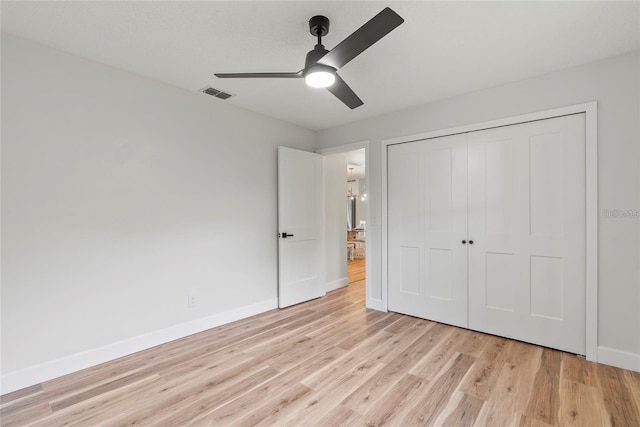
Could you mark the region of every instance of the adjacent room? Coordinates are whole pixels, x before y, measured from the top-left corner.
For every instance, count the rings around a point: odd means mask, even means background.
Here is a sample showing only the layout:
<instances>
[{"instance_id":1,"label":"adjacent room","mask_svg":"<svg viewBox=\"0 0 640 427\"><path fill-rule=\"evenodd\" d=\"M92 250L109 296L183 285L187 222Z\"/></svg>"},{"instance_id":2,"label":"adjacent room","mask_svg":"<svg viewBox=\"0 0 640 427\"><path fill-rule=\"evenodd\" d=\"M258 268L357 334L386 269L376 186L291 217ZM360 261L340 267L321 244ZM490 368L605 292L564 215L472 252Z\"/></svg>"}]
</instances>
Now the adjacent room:
<instances>
[{"instance_id":1,"label":"adjacent room","mask_svg":"<svg viewBox=\"0 0 640 427\"><path fill-rule=\"evenodd\" d=\"M412 1L1 1L0 80L1 133L0 422L3 426L188 425L250 425L639 426L640 418L640 1L512 2Z\"/></svg>"}]
</instances>

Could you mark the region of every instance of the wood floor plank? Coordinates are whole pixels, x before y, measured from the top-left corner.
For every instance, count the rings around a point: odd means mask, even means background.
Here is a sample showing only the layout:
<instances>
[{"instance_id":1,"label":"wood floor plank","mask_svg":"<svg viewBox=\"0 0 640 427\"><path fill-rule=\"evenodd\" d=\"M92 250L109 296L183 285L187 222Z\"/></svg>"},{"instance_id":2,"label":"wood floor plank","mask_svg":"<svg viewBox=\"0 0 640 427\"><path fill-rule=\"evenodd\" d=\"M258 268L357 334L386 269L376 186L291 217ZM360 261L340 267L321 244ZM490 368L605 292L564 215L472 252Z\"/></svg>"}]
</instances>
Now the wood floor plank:
<instances>
[{"instance_id":1,"label":"wood floor plank","mask_svg":"<svg viewBox=\"0 0 640 427\"><path fill-rule=\"evenodd\" d=\"M344 349L349 350L361 342L366 338L389 326L398 320L396 316L392 313L384 313L384 316L379 316L378 320L372 320L365 328L350 335L335 343L335 345Z\"/></svg>"},{"instance_id":2,"label":"wood floor plank","mask_svg":"<svg viewBox=\"0 0 640 427\"><path fill-rule=\"evenodd\" d=\"M119 425L136 425L152 424L147 419L161 418L176 406L180 407L184 405L187 400L195 399L204 394L210 395L213 391L219 394L237 382L242 382L246 386L251 383L245 380L249 378L263 378L258 374L269 375L274 378L278 373L275 369L256 364L251 359L245 360L237 358L224 365L216 364L214 369L200 369L196 375L191 377L170 375L164 377L166 382L161 388L145 394L151 396L151 398L142 399L137 405L134 413L121 414L114 418L114 422Z\"/></svg>"},{"instance_id":3,"label":"wood floor plank","mask_svg":"<svg viewBox=\"0 0 640 427\"><path fill-rule=\"evenodd\" d=\"M119 359L2 396L0 400L0 423L4 426L198 426L261 425L296 426L402 426L406 425L479 426L640 426L640 373L592 363L565 353L395 313L385 313L364 308L365 282L351 277L350 284L320 298L285 309L277 309L151 348ZM364 259L349 264L350 270L365 270Z\"/></svg>"},{"instance_id":4,"label":"wood floor plank","mask_svg":"<svg viewBox=\"0 0 640 427\"><path fill-rule=\"evenodd\" d=\"M421 397L425 394L424 390L428 388L429 382L422 378L409 374L405 374L402 378L398 380L384 396L378 399L378 403L367 408L362 417L363 425L374 427L399 425L400 421L406 418L413 407L417 405Z\"/></svg>"},{"instance_id":5,"label":"wood floor plank","mask_svg":"<svg viewBox=\"0 0 640 427\"><path fill-rule=\"evenodd\" d=\"M110 391L100 395L94 396L86 400L52 413L48 416L36 421L31 425L41 427L76 425L81 426L89 426L98 425L102 422L103 424L114 416L122 411L127 411L133 409L128 405L130 400L128 395L150 395L147 390L160 388L164 386L165 380L158 375L147 377L136 383L129 383L118 389Z\"/></svg>"},{"instance_id":6,"label":"wood floor plank","mask_svg":"<svg viewBox=\"0 0 640 427\"><path fill-rule=\"evenodd\" d=\"M473 352L479 356L468 377L461 386L460 390L465 393L479 398L483 400L487 400L491 394L496 383L497 379L510 347L513 341L498 337L491 336L486 338L482 353ZM475 340L478 344L479 339Z\"/></svg>"},{"instance_id":7,"label":"wood floor plank","mask_svg":"<svg viewBox=\"0 0 640 427\"><path fill-rule=\"evenodd\" d=\"M191 422L210 412L228 402L232 401L258 386L280 374L278 371L270 367L265 367L245 377L240 380L236 380L224 386L219 386L213 389L199 391L194 394L186 394L185 403L169 406L143 421L147 425L156 425L177 426L186 425Z\"/></svg>"},{"instance_id":8,"label":"wood floor plank","mask_svg":"<svg viewBox=\"0 0 640 427\"><path fill-rule=\"evenodd\" d=\"M509 426L519 424L521 417L526 411L533 390L532 385L539 367L542 353L542 348L519 342L514 342L501 369L495 386L489 398L483 407L478 417L477 424L482 425Z\"/></svg>"},{"instance_id":9,"label":"wood floor plank","mask_svg":"<svg viewBox=\"0 0 640 427\"><path fill-rule=\"evenodd\" d=\"M409 416L403 421L410 425L418 424L423 425L432 425L436 419L447 405L451 397L456 391L462 380L476 361L474 357L458 353L456 357L450 361L435 380L430 383L427 393L411 411Z\"/></svg>"},{"instance_id":10,"label":"wood floor plank","mask_svg":"<svg viewBox=\"0 0 640 427\"><path fill-rule=\"evenodd\" d=\"M553 426L549 424L531 417L530 416L522 415L520 420L519 427L553 427Z\"/></svg>"},{"instance_id":11,"label":"wood floor plank","mask_svg":"<svg viewBox=\"0 0 640 427\"><path fill-rule=\"evenodd\" d=\"M332 345L337 340L341 340L365 328L367 324L367 313L360 310L349 313L344 313L340 315L340 322L335 323L310 332L305 335L313 339L325 342Z\"/></svg>"},{"instance_id":12,"label":"wood floor plank","mask_svg":"<svg viewBox=\"0 0 640 427\"><path fill-rule=\"evenodd\" d=\"M604 406L598 403L598 399L597 390L593 387L565 379L561 379L560 387L559 421L559 425L564 426L610 426Z\"/></svg>"},{"instance_id":13,"label":"wood floor plank","mask_svg":"<svg viewBox=\"0 0 640 427\"><path fill-rule=\"evenodd\" d=\"M502 339L502 338L491 336L478 332L470 330L462 330L465 336L465 340L457 340L451 348L456 352L457 352L475 357L478 357L482 354L484 354L484 349L487 344L487 341L493 338Z\"/></svg>"},{"instance_id":14,"label":"wood floor plank","mask_svg":"<svg viewBox=\"0 0 640 427\"><path fill-rule=\"evenodd\" d=\"M634 401L640 406L640 390L640 372L637 372L626 370L623 371L623 376L626 380L630 390Z\"/></svg>"},{"instance_id":15,"label":"wood floor plank","mask_svg":"<svg viewBox=\"0 0 640 427\"><path fill-rule=\"evenodd\" d=\"M250 412L235 422L233 423L239 427L260 426L270 426L277 425L280 419L289 407L293 405L313 391L300 383L296 383L277 395L271 396L264 402L262 402L259 408Z\"/></svg>"},{"instance_id":16,"label":"wood floor plank","mask_svg":"<svg viewBox=\"0 0 640 427\"><path fill-rule=\"evenodd\" d=\"M386 327L385 331L395 334L399 334L404 332L411 328L414 328L417 324L421 324L428 321L410 316L400 316L400 319L392 324Z\"/></svg>"},{"instance_id":17,"label":"wood floor plank","mask_svg":"<svg viewBox=\"0 0 640 427\"><path fill-rule=\"evenodd\" d=\"M398 381L420 360L433 348L437 345L449 329L445 325L437 324L430 324L422 336L418 337L411 346L407 348L399 355L388 362L384 368L370 378L361 386L344 399L341 403L357 412L364 413L366 408L374 402L378 396L385 396L388 390Z\"/></svg>"},{"instance_id":18,"label":"wood floor plank","mask_svg":"<svg viewBox=\"0 0 640 427\"><path fill-rule=\"evenodd\" d=\"M477 359L473 357L465 354L459 354L443 373L430 384L429 391L410 412L408 417L404 419L403 425L429 425L433 423L439 414L446 406L449 399L459 386L460 382Z\"/></svg>"},{"instance_id":19,"label":"wood floor plank","mask_svg":"<svg viewBox=\"0 0 640 427\"><path fill-rule=\"evenodd\" d=\"M295 425L303 425L306 420L318 419L322 417L333 408L340 405L341 401L370 377L380 370L385 365L369 361L365 361L346 368L344 372L336 376L330 376L322 383L317 384L314 388L314 392L301 401L293 410L286 422Z\"/></svg>"},{"instance_id":20,"label":"wood floor plank","mask_svg":"<svg viewBox=\"0 0 640 427\"><path fill-rule=\"evenodd\" d=\"M451 411L443 411L445 412L442 417L436 420L436 425L446 426L467 427L473 426L485 402L485 401L476 397L463 393L458 393L462 397L457 400L456 404Z\"/></svg>"},{"instance_id":21,"label":"wood floor plank","mask_svg":"<svg viewBox=\"0 0 640 427\"><path fill-rule=\"evenodd\" d=\"M102 385L98 386L72 396L59 400L54 400L51 404L52 410L55 412L78 403L89 399L121 388L127 385L146 380L148 378L155 376L155 374L150 375L148 372L138 372L131 375L117 379Z\"/></svg>"},{"instance_id":22,"label":"wood floor plank","mask_svg":"<svg viewBox=\"0 0 640 427\"><path fill-rule=\"evenodd\" d=\"M430 380L434 379L445 365L449 363L452 358L459 354L453 348L459 340L464 340L468 335L467 331L455 327L450 330L445 339L424 358L411 369L410 373L424 378Z\"/></svg>"},{"instance_id":23,"label":"wood floor plank","mask_svg":"<svg viewBox=\"0 0 640 427\"><path fill-rule=\"evenodd\" d=\"M640 402L636 401L623 374L622 370L606 365L598 365L596 368L602 399L610 422L612 426L640 426Z\"/></svg>"},{"instance_id":24,"label":"wood floor plank","mask_svg":"<svg viewBox=\"0 0 640 427\"><path fill-rule=\"evenodd\" d=\"M42 391L43 388L41 383L31 386L0 396L0 405L4 405L13 401L27 397L39 392Z\"/></svg>"},{"instance_id":25,"label":"wood floor plank","mask_svg":"<svg viewBox=\"0 0 640 427\"><path fill-rule=\"evenodd\" d=\"M270 396L279 396L281 392L294 385L300 383L299 379L309 371L313 372L339 358L345 351L336 347L333 347L321 354L315 355L309 355L311 358L301 362L298 366L267 381L259 386L248 391L236 399L224 404L215 410L206 414L201 417L204 421L219 423L226 425L239 419L256 408L256 403L263 401Z\"/></svg>"},{"instance_id":26,"label":"wood floor plank","mask_svg":"<svg viewBox=\"0 0 640 427\"><path fill-rule=\"evenodd\" d=\"M42 403L26 411L16 411L10 414L4 415L0 418L0 424L4 427L18 427L28 425L39 420L40 419L45 418L52 414L52 411L49 403Z\"/></svg>"},{"instance_id":27,"label":"wood floor plank","mask_svg":"<svg viewBox=\"0 0 640 427\"><path fill-rule=\"evenodd\" d=\"M587 361L571 354L566 353L562 355L562 365L561 378L589 386L595 386L597 380L595 377L595 364Z\"/></svg>"},{"instance_id":28,"label":"wood floor plank","mask_svg":"<svg viewBox=\"0 0 640 427\"><path fill-rule=\"evenodd\" d=\"M560 372L562 356L560 352L544 348L542 353L540 365L533 384L534 393L532 393L528 409L525 415L531 419L541 421L551 425L559 425L558 419L559 409L559 388Z\"/></svg>"},{"instance_id":29,"label":"wood floor plank","mask_svg":"<svg viewBox=\"0 0 640 427\"><path fill-rule=\"evenodd\" d=\"M356 416L355 412L341 405L338 405L316 422L311 421L310 424L316 427L335 426L345 427L356 426L361 426L362 424L360 420ZM297 424L287 424L291 427L297 427Z\"/></svg>"}]
</instances>

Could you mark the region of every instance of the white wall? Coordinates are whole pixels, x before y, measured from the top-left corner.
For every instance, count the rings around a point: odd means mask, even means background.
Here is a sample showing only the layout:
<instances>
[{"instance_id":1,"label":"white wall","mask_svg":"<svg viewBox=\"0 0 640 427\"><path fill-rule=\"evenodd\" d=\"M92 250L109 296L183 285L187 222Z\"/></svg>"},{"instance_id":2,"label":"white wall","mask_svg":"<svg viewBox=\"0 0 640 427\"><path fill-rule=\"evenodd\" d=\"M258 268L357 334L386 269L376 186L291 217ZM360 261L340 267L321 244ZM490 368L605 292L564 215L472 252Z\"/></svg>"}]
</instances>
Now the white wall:
<instances>
[{"instance_id":1,"label":"white wall","mask_svg":"<svg viewBox=\"0 0 640 427\"><path fill-rule=\"evenodd\" d=\"M323 156L324 192L325 216L324 224L325 240L325 287L327 291L348 285L347 266L347 250L346 246L347 236L347 202L346 191L347 169L347 153L340 153Z\"/></svg>"},{"instance_id":2,"label":"white wall","mask_svg":"<svg viewBox=\"0 0 640 427\"><path fill-rule=\"evenodd\" d=\"M460 126L592 101L598 101L599 180L598 184L600 213L606 209L640 209L640 52L629 54L542 76L437 102L323 131L318 133L318 148L324 148L364 140L371 141L371 160L368 166L368 189L371 224L367 224L367 235L374 250L370 255L371 263L376 266L368 277L373 298L381 298L381 248L380 244L381 186L381 140ZM638 265L640 257L640 220L636 218L612 219L601 215L599 219L599 361L640 371L640 271Z\"/></svg>"},{"instance_id":3,"label":"white wall","mask_svg":"<svg viewBox=\"0 0 640 427\"><path fill-rule=\"evenodd\" d=\"M3 392L33 383L155 343L276 306L277 290L276 146L283 145L312 151L315 143L313 132L236 108L200 93L191 93L3 34L1 79L2 101L2 231L2 354ZM196 296L196 307L187 308L187 295Z\"/></svg>"}]
</instances>

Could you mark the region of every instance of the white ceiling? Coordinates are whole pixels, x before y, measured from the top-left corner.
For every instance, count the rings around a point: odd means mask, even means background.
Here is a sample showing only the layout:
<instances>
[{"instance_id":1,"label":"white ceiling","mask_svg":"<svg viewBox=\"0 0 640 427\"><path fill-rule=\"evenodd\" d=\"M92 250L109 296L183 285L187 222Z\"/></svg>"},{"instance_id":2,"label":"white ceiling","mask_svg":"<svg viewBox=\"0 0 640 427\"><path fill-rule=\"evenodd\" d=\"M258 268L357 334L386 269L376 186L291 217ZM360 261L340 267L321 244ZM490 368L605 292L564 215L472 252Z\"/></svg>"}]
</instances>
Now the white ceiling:
<instances>
[{"instance_id":1,"label":"white ceiling","mask_svg":"<svg viewBox=\"0 0 640 427\"><path fill-rule=\"evenodd\" d=\"M208 85L237 95L226 101L211 98L211 102L225 102L316 130L323 129L484 88L491 87L631 51L640 48L640 2L589 2L575 1L565 2L341 1L256 1L167 1L65 1L23 2L1 1L1 30L181 88L194 93ZM313 48L315 40L309 33L307 21L312 15L325 14L331 21L330 33L322 41L329 50L386 6L391 6L406 22L338 72L364 101L363 106L351 111L325 90L308 88L302 79L241 80L217 79L213 72L299 71L303 66L306 52Z\"/></svg>"}]
</instances>

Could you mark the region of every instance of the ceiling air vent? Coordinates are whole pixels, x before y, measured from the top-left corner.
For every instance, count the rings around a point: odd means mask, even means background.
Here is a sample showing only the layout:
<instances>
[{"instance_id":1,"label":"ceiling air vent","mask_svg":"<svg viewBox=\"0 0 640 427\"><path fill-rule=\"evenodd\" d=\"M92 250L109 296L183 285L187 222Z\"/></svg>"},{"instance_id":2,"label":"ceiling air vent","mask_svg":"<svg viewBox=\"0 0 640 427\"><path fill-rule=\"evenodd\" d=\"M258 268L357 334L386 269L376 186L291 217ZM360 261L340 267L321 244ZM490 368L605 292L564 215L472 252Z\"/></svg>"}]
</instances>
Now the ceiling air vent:
<instances>
[{"instance_id":1,"label":"ceiling air vent","mask_svg":"<svg viewBox=\"0 0 640 427\"><path fill-rule=\"evenodd\" d=\"M204 93L224 100L225 100L233 96L232 94L229 94L214 88L210 87L206 87L200 91Z\"/></svg>"}]
</instances>

